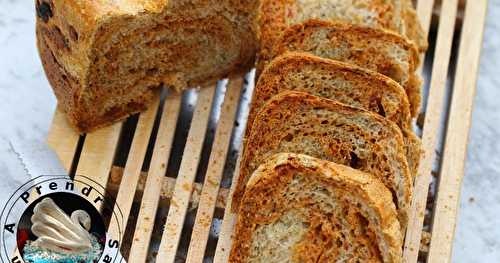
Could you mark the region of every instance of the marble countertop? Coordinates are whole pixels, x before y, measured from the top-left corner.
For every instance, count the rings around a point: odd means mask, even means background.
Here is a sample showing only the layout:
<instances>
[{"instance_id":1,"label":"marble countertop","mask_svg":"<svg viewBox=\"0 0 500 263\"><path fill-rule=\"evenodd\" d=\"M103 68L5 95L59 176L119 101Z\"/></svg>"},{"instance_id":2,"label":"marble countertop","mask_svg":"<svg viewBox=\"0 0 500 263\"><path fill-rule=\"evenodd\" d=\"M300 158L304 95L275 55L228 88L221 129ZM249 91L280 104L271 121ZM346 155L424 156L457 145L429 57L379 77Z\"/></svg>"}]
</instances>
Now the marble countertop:
<instances>
[{"instance_id":1,"label":"marble countertop","mask_svg":"<svg viewBox=\"0 0 500 263\"><path fill-rule=\"evenodd\" d=\"M500 262L500 192L497 188L500 184L500 106L498 102L500 96L500 1L490 0L475 106L464 181L452 262ZM42 69L35 46L33 1L17 0L0 0L0 71L0 169L1 173L0 188L0 204L3 204L13 190L30 178L25 164L20 157L19 145L43 145L47 134L56 102Z\"/></svg>"}]
</instances>

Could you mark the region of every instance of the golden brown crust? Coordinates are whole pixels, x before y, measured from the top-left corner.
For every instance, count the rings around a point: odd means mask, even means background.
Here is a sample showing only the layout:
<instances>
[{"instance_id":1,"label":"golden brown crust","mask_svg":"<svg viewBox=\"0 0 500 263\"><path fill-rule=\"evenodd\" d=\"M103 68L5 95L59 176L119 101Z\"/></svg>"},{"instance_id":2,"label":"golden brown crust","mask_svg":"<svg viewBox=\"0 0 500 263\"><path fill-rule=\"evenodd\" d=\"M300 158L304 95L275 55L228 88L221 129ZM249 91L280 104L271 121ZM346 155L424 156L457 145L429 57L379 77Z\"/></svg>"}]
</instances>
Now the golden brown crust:
<instances>
[{"instance_id":1,"label":"golden brown crust","mask_svg":"<svg viewBox=\"0 0 500 263\"><path fill-rule=\"evenodd\" d=\"M412 116L416 116L420 107L420 86L418 86L418 77L415 72L419 63L419 54L415 46L400 36L389 31L342 23L317 20L308 20L307 22L289 27L283 34L281 38L274 48L272 58L291 51L297 51L308 52L323 57L342 61L375 71L392 78L401 84L408 94Z\"/></svg>"},{"instance_id":2,"label":"golden brown crust","mask_svg":"<svg viewBox=\"0 0 500 263\"><path fill-rule=\"evenodd\" d=\"M405 89L407 93L409 101L411 101L411 113L413 117L416 117L420 111L422 96L421 89L422 91L422 80L420 76L419 77L415 71L414 73L410 75L410 78L407 84L406 86L405 84Z\"/></svg>"},{"instance_id":3,"label":"golden brown crust","mask_svg":"<svg viewBox=\"0 0 500 263\"><path fill-rule=\"evenodd\" d=\"M411 130L406 129L402 129L402 133L404 137L406 154L409 168L414 178L418 175L418 168L422 157L424 152L423 151L422 142L420 138Z\"/></svg>"},{"instance_id":4,"label":"golden brown crust","mask_svg":"<svg viewBox=\"0 0 500 263\"><path fill-rule=\"evenodd\" d=\"M284 201L281 193L297 174L303 174L308 179L317 181L317 185L326 185L345 195L357 196L366 207L363 213L368 222L368 228L376 230L376 241L379 245L379 251L383 257L376 261L393 262L401 262L402 235L390 193L384 185L376 178L369 174L363 173L345 166L299 154L280 153L274 156L255 171L248 183L239 214L237 225L229 262L247 262L254 233L257 228L270 224L288 210L304 207L312 207L311 201L306 199L305 204L300 204L305 200L296 200L292 203ZM320 247L310 246L306 253L310 255L321 255L321 251L327 251L330 246L335 246L336 242ZM308 258L313 262L317 262L318 258ZM329 220L336 220L335 216L331 216ZM328 223L323 221L324 229ZM323 254L322 261L327 260ZM276 241L270 238L269 243ZM357 245L350 242L350 246ZM303 257L304 253L297 255ZM323 237L328 240L328 236ZM309 240L310 244L314 240Z\"/></svg>"},{"instance_id":5,"label":"golden brown crust","mask_svg":"<svg viewBox=\"0 0 500 263\"><path fill-rule=\"evenodd\" d=\"M230 75L241 75L252 67L257 46L254 33L256 29L255 19L258 1L214 0L170 1L144 1L132 0L117 2L98 0L81 1L59 0L36 0L37 16L37 32L41 58L57 97L72 124L81 132L86 132L119 120L146 108L154 90L164 84L177 90L181 90L192 86L205 86ZM167 38L158 40L154 35L162 33ZM145 40L141 44L135 38ZM139 45L149 45L146 49Z\"/></svg>"},{"instance_id":6,"label":"golden brown crust","mask_svg":"<svg viewBox=\"0 0 500 263\"><path fill-rule=\"evenodd\" d=\"M237 186L233 196L232 210L236 212L244 192L245 186L251 174L264 159L270 154L284 151L310 155L318 158L330 160L372 173L382 179L386 185L394 193L394 197L398 204L398 209L401 224L405 229L411 197L413 180L407 162L402 133L398 127L392 122L374 113L352 107L330 100L310 95L306 93L289 91L277 95L267 102L255 119L250 133L245 144ZM304 140L310 138L311 148L305 149L306 144ZM320 117L326 114L331 114L335 117Z\"/></svg>"}]
</instances>

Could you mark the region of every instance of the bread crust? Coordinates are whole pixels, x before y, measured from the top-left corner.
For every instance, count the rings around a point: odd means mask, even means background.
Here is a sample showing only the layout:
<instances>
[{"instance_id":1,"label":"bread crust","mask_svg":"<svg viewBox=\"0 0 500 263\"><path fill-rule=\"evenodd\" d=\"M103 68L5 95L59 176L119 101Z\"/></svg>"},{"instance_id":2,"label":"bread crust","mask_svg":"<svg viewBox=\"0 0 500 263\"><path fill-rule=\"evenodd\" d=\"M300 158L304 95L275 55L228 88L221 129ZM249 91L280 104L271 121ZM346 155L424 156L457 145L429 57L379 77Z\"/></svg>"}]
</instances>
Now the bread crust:
<instances>
[{"instance_id":1,"label":"bread crust","mask_svg":"<svg viewBox=\"0 0 500 263\"><path fill-rule=\"evenodd\" d=\"M390 193L384 185L374 176L345 166L299 154L281 153L275 155L262 165L254 172L247 185L246 191L243 197L237 223L229 262L247 262L254 232L258 227L269 224L278 219L278 215L292 205L280 201L282 188L291 181L295 174L300 173L312 180L316 180L320 183L353 195L359 197L369 209L374 220L368 223L370 227L375 228L377 235L376 239L379 244L379 249L383 257L383 262L401 262L402 235ZM312 249L306 252L313 255L318 253ZM298 204L302 201L296 199Z\"/></svg>"},{"instance_id":2,"label":"bread crust","mask_svg":"<svg viewBox=\"0 0 500 263\"><path fill-rule=\"evenodd\" d=\"M307 22L289 27L283 34L281 38L274 48L272 58L276 57L287 52L296 51L307 52L322 57L341 61L359 66L385 75L393 79L403 86L408 96L411 107L412 116L416 116L419 111L421 99L420 80L415 71L420 63L418 51L414 45L400 36L389 31L342 23L317 20L308 20Z\"/></svg>"},{"instance_id":3,"label":"bread crust","mask_svg":"<svg viewBox=\"0 0 500 263\"><path fill-rule=\"evenodd\" d=\"M407 162L403 138L400 129L392 122L372 112L352 107L327 99L318 97L301 92L289 91L274 96L261 110L253 122L251 131L246 141L240 167L240 174L236 188L233 194L232 211L236 212L239 207L248 179L261 162L271 154L285 151L289 152L283 145L293 141L293 152L299 154L308 154L318 158L326 159L354 167L363 171L369 172L380 178L393 193L398 210L401 225L405 230L408 219L408 211L411 199L413 180ZM335 131L345 134L356 134L357 138L363 138L363 153L365 157L358 156L355 142L347 138L341 138L336 135L323 134L323 131ZM329 123L319 124L319 117L301 117L310 111L336 114L335 119L329 118ZM303 148L305 145L303 140L309 136L318 146L314 146L322 150L307 150ZM352 122L361 125L369 126L371 130L361 130L365 128L345 126ZM295 136L300 136L300 143L294 141ZM310 134L315 130L316 135ZM374 133L375 128L378 132Z\"/></svg>"},{"instance_id":4,"label":"bread crust","mask_svg":"<svg viewBox=\"0 0 500 263\"><path fill-rule=\"evenodd\" d=\"M214 0L169 1L165 0L156 1L150 0L145 1L129 0L118 3L111 1L95 0L83 1L61 0L36 0L37 16L37 36L40 55L47 75L62 108L67 114L69 121L81 132L88 132L117 121L146 108L150 101L155 90L164 85L180 91L189 87L203 86L215 83L218 79L247 72L253 65L257 45L255 37L258 1Z\"/></svg>"},{"instance_id":5,"label":"bread crust","mask_svg":"<svg viewBox=\"0 0 500 263\"><path fill-rule=\"evenodd\" d=\"M248 119L247 129L245 134L249 134L254 118L265 103L275 95L282 92L291 90L305 92L321 97L338 101L345 104L374 112L397 124L401 129L403 133L407 150L407 156L411 172L415 175L422 152L420 139L413 134L411 121L410 106L404 89L393 80L383 75L354 65L328 59L321 58L304 52L287 52L272 61L260 76L254 91ZM352 81L352 94L342 91L335 92L335 87L325 86L319 81L315 82L316 87L310 87L308 82L301 86L293 82L287 83L294 73L303 73L311 78L312 72L322 71L317 75L329 72L322 77L334 79L343 79L341 84ZM324 92L324 88L332 92Z\"/></svg>"}]
</instances>

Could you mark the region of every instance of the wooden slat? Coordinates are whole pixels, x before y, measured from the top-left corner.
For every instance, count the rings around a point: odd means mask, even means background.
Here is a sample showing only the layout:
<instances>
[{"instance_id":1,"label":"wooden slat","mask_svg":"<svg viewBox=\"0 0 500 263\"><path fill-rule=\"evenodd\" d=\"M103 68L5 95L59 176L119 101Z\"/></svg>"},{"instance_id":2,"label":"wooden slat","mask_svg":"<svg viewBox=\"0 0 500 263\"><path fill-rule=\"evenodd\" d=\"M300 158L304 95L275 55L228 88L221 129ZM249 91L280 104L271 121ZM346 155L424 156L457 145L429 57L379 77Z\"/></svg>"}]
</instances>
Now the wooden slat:
<instances>
[{"instance_id":1,"label":"wooden slat","mask_svg":"<svg viewBox=\"0 0 500 263\"><path fill-rule=\"evenodd\" d=\"M420 22L426 36L429 34L429 30L432 17L433 8L434 4L434 0L418 0L416 7L417 16L418 16Z\"/></svg>"},{"instance_id":2,"label":"wooden slat","mask_svg":"<svg viewBox=\"0 0 500 263\"><path fill-rule=\"evenodd\" d=\"M462 22L464 17L464 12L465 8L466 0L458 0L457 20L458 21ZM441 0L436 0L436 4L434 8L433 15L435 16L439 16L440 12L441 14L442 4L443 1Z\"/></svg>"},{"instance_id":3,"label":"wooden slat","mask_svg":"<svg viewBox=\"0 0 500 263\"><path fill-rule=\"evenodd\" d=\"M123 124L124 123L120 122L93 132L86 135L85 142L80 157L76 173L76 178L80 175L85 176L104 188L106 187L110 172L113 162ZM99 211L102 207L102 203L94 204ZM75 185L77 188L81 186L76 181Z\"/></svg>"},{"instance_id":4,"label":"wooden slat","mask_svg":"<svg viewBox=\"0 0 500 263\"><path fill-rule=\"evenodd\" d=\"M171 177L167 176L163 182L161 189L160 196L160 206L162 205L161 201L164 201L164 204L168 205L173 195L176 179ZM110 181L108 184L108 190L112 193L117 193L119 189L119 183L122 179L124 169L120 167L114 166L111 171ZM191 196L190 203L190 209L197 209L199 204L203 186L201 183L195 183L193 187L193 192ZM134 198L134 202L140 203L141 199L138 197L143 195L147 176L147 172L141 172L138 184L136 190L137 194ZM223 209L226 207L227 199L229 195L229 189L221 188L216 198L216 208Z\"/></svg>"},{"instance_id":5,"label":"wooden slat","mask_svg":"<svg viewBox=\"0 0 500 263\"><path fill-rule=\"evenodd\" d=\"M215 85L208 88L204 88L200 90L198 99L188 136L175 187L160 245L157 257L157 262L174 262L190 198L192 191L198 165L208 124L213 98L215 94Z\"/></svg>"},{"instance_id":6,"label":"wooden slat","mask_svg":"<svg viewBox=\"0 0 500 263\"><path fill-rule=\"evenodd\" d=\"M240 94L243 84L243 79L239 78L230 82L228 86L221 111L221 115L215 137L213 142L213 146L206 174L202 192L193 230L190 244L187 257L187 262L203 262L204 255L209 235L210 228L214 213L225 163L230 143L233 128L237 111Z\"/></svg>"},{"instance_id":7,"label":"wooden slat","mask_svg":"<svg viewBox=\"0 0 500 263\"><path fill-rule=\"evenodd\" d=\"M158 91L154 99L149 106L148 110L141 114L139 117L125 167L123 173L118 193L117 192L114 211L118 210L120 211L124 222L119 222L111 220L108 229L108 233L116 239L119 235L120 241L123 237L129 216L137 186L141 175L141 170L145 157L160 103L160 91ZM118 233L119 227L121 227L121 233ZM121 225L116 225L117 223L121 223Z\"/></svg>"},{"instance_id":8,"label":"wooden slat","mask_svg":"<svg viewBox=\"0 0 500 263\"><path fill-rule=\"evenodd\" d=\"M421 239L422 229L426 206L429 186L431 179L432 164L435 158L435 148L437 143L438 133L442 119L442 114L444 110L444 97L446 89L446 83L454 33L457 9L457 0L449 0L444 2L443 11L440 18L439 26L430 86L427 106L425 112L425 119L422 136L422 143L424 147L424 156L420 164L415 182L413 197L409 218L405 241L405 247L403 257L407 263L417 262Z\"/></svg>"},{"instance_id":9,"label":"wooden slat","mask_svg":"<svg viewBox=\"0 0 500 263\"><path fill-rule=\"evenodd\" d=\"M163 180L164 180L168 161L171 153L171 149L175 133L176 126L181 106L181 94L169 94L166 99L156 139L147 179L136 226L132 245L129 256L128 262L145 262L153 228Z\"/></svg>"},{"instance_id":10,"label":"wooden slat","mask_svg":"<svg viewBox=\"0 0 500 263\"><path fill-rule=\"evenodd\" d=\"M432 229L432 236L428 258L428 262L450 262L456 222L456 218L460 197L461 184L464 173L464 166L471 120L473 102L475 93L480 54L482 43L487 4L486 0L471 1L467 1L460 45L452 99L442 162L441 173L438 186L438 194L435 203L434 217Z\"/></svg>"},{"instance_id":11,"label":"wooden slat","mask_svg":"<svg viewBox=\"0 0 500 263\"><path fill-rule=\"evenodd\" d=\"M67 172L70 172L80 136L69 124L63 111L58 107L55 112L53 118L51 127L48 134L47 142L49 146L53 149L60 160L63 166Z\"/></svg>"},{"instance_id":12,"label":"wooden slat","mask_svg":"<svg viewBox=\"0 0 500 263\"><path fill-rule=\"evenodd\" d=\"M433 8L434 4L434 0L419 0L417 3L416 10L418 18L420 22L425 35L425 36L429 36L429 31L432 18ZM420 74L422 74L423 67L425 63L425 54L421 54L420 57L420 61L421 63L417 71Z\"/></svg>"},{"instance_id":13,"label":"wooden slat","mask_svg":"<svg viewBox=\"0 0 500 263\"><path fill-rule=\"evenodd\" d=\"M237 218L237 214L231 212L232 196L236 188L236 186L239 176L239 170L241 158L241 154L240 153L235 167L236 167L233 177L231 188L224 216L219 235L218 241L214 258L214 263L224 263L228 262L229 256L230 251L232 243L232 237Z\"/></svg>"}]
</instances>

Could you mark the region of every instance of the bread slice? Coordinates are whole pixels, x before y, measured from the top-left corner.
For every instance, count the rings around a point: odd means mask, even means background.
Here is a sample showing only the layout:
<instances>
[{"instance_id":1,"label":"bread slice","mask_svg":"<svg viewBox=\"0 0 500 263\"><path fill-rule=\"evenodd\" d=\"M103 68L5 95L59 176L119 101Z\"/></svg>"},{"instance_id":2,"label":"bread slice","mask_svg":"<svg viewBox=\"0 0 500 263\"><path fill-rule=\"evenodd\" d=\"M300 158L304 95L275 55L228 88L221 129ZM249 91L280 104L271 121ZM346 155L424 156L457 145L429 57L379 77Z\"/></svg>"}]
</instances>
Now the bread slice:
<instances>
[{"instance_id":1,"label":"bread slice","mask_svg":"<svg viewBox=\"0 0 500 263\"><path fill-rule=\"evenodd\" d=\"M401 262L402 236L390 192L376 177L345 166L303 155L281 153L272 157L255 171L248 183L239 214L229 261L233 263L254 262L276 263L280 262Z\"/></svg>"},{"instance_id":2,"label":"bread slice","mask_svg":"<svg viewBox=\"0 0 500 263\"><path fill-rule=\"evenodd\" d=\"M236 212L251 174L266 160L276 153L285 152L303 154L349 166L372 174L383 181L393 194L394 201L398 208L399 218L402 226L406 228L408 208L411 198L412 178L409 171L405 153L403 138L400 129L392 122L372 112L352 107L327 99L321 98L301 92L289 91L277 95L267 103L258 114L253 123L252 128L246 142L240 166L240 174L233 198L232 210Z\"/></svg>"},{"instance_id":3,"label":"bread slice","mask_svg":"<svg viewBox=\"0 0 500 263\"><path fill-rule=\"evenodd\" d=\"M311 19L315 19L333 22L344 22L350 24L361 25L367 27L385 29L409 38L410 41L414 42L419 50L425 51L427 47L427 40L416 16L411 0L352 0L348 1L342 0L262 0L259 16L261 48L259 56L259 61L258 72L262 72L265 65L272 57L272 50L281 37L281 34L290 26L303 23Z\"/></svg>"},{"instance_id":4,"label":"bread slice","mask_svg":"<svg viewBox=\"0 0 500 263\"><path fill-rule=\"evenodd\" d=\"M408 162L411 171L415 176L421 155L421 140L413 133L408 100L404 89L397 83L384 75L349 64L322 58L307 53L291 52L274 59L261 75L255 89L250 109L246 134L249 134L254 118L266 102L278 93L291 90L305 92L313 95L330 99L352 106L375 112L397 124L402 130L405 141Z\"/></svg>"},{"instance_id":5,"label":"bread slice","mask_svg":"<svg viewBox=\"0 0 500 263\"><path fill-rule=\"evenodd\" d=\"M335 23L316 20L309 20L308 22L290 27L285 32L280 42L276 44L273 57L292 51L307 52L325 58L341 61L359 66L385 75L395 80L405 89L409 99L412 116L416 116L419 110L421 98L421 82L415 71L419 63L418 52L412 44L398 35L383 30L341 23Z\"/></svg>"},{"instance_id":6,"label":"bread slice","mask_svg":"<svg viewBox=\"0 0 500 263\"><path fill-rule=\"evenodd\" d=\"M170 0L112 1L90 0L83 1L65 0L52 1L46 0L37 0L37 37L39 50L46 73L60 104L67 114L71 123L80 131L89 131L126 117L131 114L146 108L154 90L163 85L179 90L189 87L208 84L229 75L243 73L253 67L254 59L258 44L256 38L256 17L259 1L247 0L240 1L228 0Z\"/></svg>"}]
</instances>

